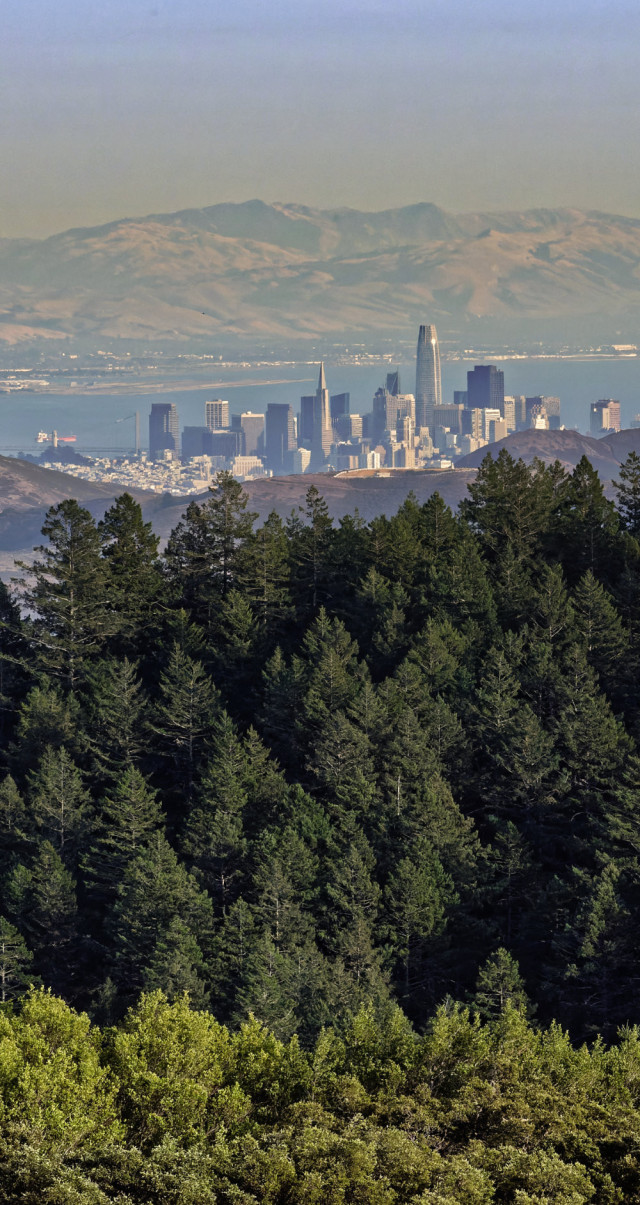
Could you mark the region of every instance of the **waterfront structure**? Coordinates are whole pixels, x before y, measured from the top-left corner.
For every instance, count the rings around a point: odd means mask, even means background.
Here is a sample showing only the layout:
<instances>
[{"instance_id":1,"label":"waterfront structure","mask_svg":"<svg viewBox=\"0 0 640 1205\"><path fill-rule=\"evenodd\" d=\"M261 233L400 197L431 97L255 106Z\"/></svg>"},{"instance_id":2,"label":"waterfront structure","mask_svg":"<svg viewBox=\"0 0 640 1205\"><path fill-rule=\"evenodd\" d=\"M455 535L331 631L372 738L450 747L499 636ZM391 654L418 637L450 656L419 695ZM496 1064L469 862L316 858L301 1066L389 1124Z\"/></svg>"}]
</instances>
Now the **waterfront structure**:
<instances>
[{"instance_id":1,"label":"waterfront structure","mask_svg":"<svg viewBox=\"0 0 640 1205\"><path fill-rule=\"evenodd\" d=\"M217 430L224 429L229 427L229 402L221 399L214 399L205 403L205 422L207 427L211 430Z\"/></svg>"},{"instance_id":2,"label":"waterfront structure","mask_svg":"<svg viewBox=\"0 0 640 1205\"><path fill-rule=\"evenodd\" d=\"M177 408L174 403L152 403L149 419L149 451L152 459L161 459L166 451L177 454L179 450L179 418Z\"/></svg>"},{"instance_id":3,"label":"waterfront structure","mask_svg":"<svg viewBox=\"0 0 640 1205\"><path fill-rule=\"evenodd\" d=\"M620 407L620 401L613 399L600 399L596 402L591 404L590 411L590 432L592 436L598 437L613 431L621 430Z\"/></svg>"},{"instance_id":4,"label":"waterfront structure","mask_svg":"<svg viewBox=\"0 0 640 1205\"><path fill-rule=\"evenodd\" d=\"M326 383L324 364L321 363L313 411L313 432L311 444L311 470L316 471L324 467L330 452L331 446L334 441L334 435L331 421L330 398Z\"/></svg>"},{"instance_id":5,"label":"waterfront structure","mask_svg":"<svg viewBox=\"0 0 640 1205\"><path fill-rule=\"evenodd\" d=\"M295 427L293 410L290 405L282 403L268 403L265 419L265 453L266 467L277 475L281 475L291 471L291 454L295 448Z\"/></svg>"},{"instance_id":6,"label":"waterfront structure","mask_svg":"<svg viewBox=\"0 0 640 1205\"><path fill-rule=\"evenodd\" d=\"M415 419L416 429L426 427L431 428L433 424L433 408L442 404L440 356L436 329L435 325L420 325L416 361Z\"/></svg>"}]
</instances>

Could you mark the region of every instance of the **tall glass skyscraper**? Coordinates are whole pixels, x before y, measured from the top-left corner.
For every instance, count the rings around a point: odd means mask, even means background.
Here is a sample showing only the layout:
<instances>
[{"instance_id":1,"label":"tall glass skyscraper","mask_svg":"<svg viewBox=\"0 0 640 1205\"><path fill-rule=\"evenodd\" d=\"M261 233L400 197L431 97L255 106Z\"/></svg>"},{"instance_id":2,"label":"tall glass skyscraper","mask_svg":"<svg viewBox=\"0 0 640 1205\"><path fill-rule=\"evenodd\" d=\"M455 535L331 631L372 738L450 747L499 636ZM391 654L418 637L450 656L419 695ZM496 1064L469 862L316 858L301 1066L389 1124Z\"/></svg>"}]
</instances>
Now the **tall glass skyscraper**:
<instances>
[{"instance_id":1,"label":"tall glass skyscraper","mask_svg":"<svg viewBox=\"0 0 640 1205\"><path fill-rule=\"evenodd\" d=\"M442 405L441 373L439 347L435 325L420 325L417 349L415 402L416 412L416 429L433 426L433 407Z\"/></svg>"}]
</instances>

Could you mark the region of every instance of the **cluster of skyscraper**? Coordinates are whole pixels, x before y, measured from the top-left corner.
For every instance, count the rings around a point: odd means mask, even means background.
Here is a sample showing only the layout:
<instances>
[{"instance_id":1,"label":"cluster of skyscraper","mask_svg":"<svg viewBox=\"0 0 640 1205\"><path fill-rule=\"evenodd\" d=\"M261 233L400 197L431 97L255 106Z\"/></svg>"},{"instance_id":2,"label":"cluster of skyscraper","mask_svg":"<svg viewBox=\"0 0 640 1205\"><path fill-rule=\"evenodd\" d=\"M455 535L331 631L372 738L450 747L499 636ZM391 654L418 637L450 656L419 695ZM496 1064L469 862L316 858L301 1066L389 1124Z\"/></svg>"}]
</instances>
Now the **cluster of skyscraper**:
<instances>
[{"instance_id":1,"label":"cluster of skyscraper","mask_svg":"<svg viewBox=\"0 0 640 1205\"><path fill-rule=\"evenodd\" d=\"M180 440L178 413L174 403L153 403L149 421L149 446L151 459L207 460L211 469L228 468L238 477L353 469L443 467L464 454L526 428L560 429L560 399L555 396L505 395L503 371L492 364L476 365L467 372L467 390L454 392L452 402L443 401L438 337L434 324L420 326L417 345L415 394L402 393L399 371L387 373L385 384L376 391L369 414L350 414L350 393L330 395L322 363L315 393L301 397L298 415L288 403L269 403L265 414L248 412L229 417L229 402L218 398L205 403L205 425L185 427ZM591 404L590 433L599 436L620 428L620 404L611 398Z\"/></svg>"}]
</instances>

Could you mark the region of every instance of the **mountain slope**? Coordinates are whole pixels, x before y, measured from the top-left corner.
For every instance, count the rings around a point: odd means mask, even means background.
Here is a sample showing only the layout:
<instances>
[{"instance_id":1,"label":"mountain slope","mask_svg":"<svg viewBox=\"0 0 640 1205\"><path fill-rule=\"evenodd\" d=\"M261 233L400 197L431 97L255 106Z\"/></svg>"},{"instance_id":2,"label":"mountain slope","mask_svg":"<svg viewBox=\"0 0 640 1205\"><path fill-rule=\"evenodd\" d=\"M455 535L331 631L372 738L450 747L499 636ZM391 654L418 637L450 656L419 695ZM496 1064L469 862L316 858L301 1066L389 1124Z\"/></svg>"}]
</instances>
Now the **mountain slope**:
<instances>
[{"instance_id":1,"label":"mountain slope","mask_svg":"<svg viewBox=\"0 0 640 1205\"><path fill-rule=\"evenodd\" d=\"M9 345L28 338L137 339L187 342L239 336L284 338L411 331L425 316L458 330L475 320L514 324L557 317L565 321L589 317L612 326L640 314L640 220L570 209L453 215L426 203L374 214L347 209L329 211L255 201L118 221L96 228L71 230L44 240L5 240L0 243L0 339Z\"/></svg>"}]
</instances>

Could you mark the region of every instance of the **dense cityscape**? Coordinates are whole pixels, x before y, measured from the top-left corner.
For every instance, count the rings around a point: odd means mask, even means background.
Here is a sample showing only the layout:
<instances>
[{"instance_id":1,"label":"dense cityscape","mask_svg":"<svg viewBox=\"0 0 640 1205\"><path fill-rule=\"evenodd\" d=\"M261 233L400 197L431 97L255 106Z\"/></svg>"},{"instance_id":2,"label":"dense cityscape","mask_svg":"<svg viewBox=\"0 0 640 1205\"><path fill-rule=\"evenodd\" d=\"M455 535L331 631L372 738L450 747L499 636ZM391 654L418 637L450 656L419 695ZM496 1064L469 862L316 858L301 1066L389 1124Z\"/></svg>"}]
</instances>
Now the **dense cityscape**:
<instances>
[{"instance_id":1,"label":"dense cityscape","mask_svg":"<svg viewBox=\"0 0 640 1205\"><path fill-rule=\"evenodd\" d=\"M240 481L258 477L323 472L345 473L415 469L450 469L464 456L522 430L561 430L560 397L545 395L517 395L505 393L504 370L492 364L478 364L467 372L467 390L454 390L452 400L443 399L438 337L435 325L419 326L414 393L403 392L399 370L391 371L375 393L369 413L352 413L350 392L330 393L324 363L320 364L316 392L301 396L298 414L288 403L268 403L265 413L249 411L230 415L229 400L214 398L205 402L203 425L180 428L179 410L174 402L153 402L149 416L148 453L141 448L140 415L136 413L136 448L134 457L81 457L55 464L76 477L177 494L207 490L218 471L227 470ZM620 402L614 399L600 399L590 404L590 435L600 437L620 429ZM60 441L55 433L49 438L56 449Z\"/></svg>"}]
</instances>

